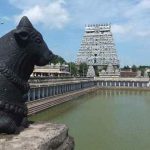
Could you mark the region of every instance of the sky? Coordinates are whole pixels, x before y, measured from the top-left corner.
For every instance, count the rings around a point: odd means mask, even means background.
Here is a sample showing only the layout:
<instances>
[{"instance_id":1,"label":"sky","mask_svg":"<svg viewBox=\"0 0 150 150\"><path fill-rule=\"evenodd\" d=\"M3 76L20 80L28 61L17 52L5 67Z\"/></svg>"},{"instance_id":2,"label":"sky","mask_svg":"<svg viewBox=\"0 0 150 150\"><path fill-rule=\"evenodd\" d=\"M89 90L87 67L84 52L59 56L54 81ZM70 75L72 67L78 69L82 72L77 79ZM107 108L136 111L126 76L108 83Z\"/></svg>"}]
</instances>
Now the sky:
<instances>
[{"instance_id":1,"label":"sky","mask_svg":"<svg viewBox=\"0 0 150 150\"><path fill-rule=\"evenodd\" d=\"M76 61L78 51L80 47L81 42L84 31L85 25L90 24L100 24L111 23L111 28L121 66L128 65L150 65L150 0L0 0L0 22L3 22L5 24L0 24L0 37L16 27L21 17L25 15L29 18L36 29L40 31L49 48L56 54L61 56L67 61Z\"/></svg>"}]
</instances>

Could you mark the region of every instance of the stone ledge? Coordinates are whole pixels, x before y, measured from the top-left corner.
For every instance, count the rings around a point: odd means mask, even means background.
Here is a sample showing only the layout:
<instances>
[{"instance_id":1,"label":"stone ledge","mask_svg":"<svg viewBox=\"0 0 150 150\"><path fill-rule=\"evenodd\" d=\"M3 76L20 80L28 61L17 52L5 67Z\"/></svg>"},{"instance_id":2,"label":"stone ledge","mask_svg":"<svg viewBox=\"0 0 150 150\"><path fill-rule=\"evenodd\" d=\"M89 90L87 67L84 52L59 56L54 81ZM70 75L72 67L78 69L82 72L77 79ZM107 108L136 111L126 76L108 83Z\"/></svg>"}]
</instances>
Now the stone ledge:
<instances>
[{"instance_id":1,"label":"stone ledge","mask_svg":"<svg viewBox=\"0 0 150 150\"><path fill-rule=\"evenodd\" d=\"M30 125L30 127L21 132L19 135L0 135L0 149L5 150L73 150L74 148L74 141L72 137L68 136L68 127L65 125L61 124L43 123L37 123L39 124L34 124Z\"/></svg>"}]
</instances>

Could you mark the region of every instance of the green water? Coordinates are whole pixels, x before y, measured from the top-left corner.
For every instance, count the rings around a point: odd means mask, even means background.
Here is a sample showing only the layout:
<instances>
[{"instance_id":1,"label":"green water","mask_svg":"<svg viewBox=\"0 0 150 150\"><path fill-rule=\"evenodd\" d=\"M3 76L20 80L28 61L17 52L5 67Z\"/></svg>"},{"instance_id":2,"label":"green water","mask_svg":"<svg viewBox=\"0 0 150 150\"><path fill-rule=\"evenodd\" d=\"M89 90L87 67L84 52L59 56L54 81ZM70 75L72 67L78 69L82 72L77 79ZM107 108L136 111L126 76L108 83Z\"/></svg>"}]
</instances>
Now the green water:
<instances>
[{"instance_id":1,"label":"green water","mask_svg":"<svg viewBox=\"0 0 150 150\"><path fill-rule=\"evenodd\" d=\"M30 119L34 121L48 121L56 123L63 123L68 125L70 130L69 132L75 139L76 150L150 150L150 92L146 91L119 90L102 90L89 94L85 95L71 101L44 111L43 112L33 116Z\"/></svg>"}]
</instances>

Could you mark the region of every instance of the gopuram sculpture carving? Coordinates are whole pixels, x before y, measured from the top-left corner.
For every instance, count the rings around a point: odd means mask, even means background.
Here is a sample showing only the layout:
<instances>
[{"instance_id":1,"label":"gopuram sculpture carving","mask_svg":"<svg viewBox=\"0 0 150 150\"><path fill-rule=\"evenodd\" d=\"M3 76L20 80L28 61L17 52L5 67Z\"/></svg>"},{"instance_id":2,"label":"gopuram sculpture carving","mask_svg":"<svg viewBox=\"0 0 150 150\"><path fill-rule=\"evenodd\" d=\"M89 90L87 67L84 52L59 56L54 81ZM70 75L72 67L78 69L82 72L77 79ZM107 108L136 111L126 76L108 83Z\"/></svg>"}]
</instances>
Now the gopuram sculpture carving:
<instances>
[{"instance_id":1,"label":"gopuram sculpture carving","mask_svg":"<svg viewBox=\"0 0 150 150\"><path fill-rule=\"evenodd\" d=\"M28 127L27 114L28 113L25 101L29 88L28 80L34 68L34 65L41 66L45 65L56 56L48 49L48 48L41 35L32 25L28 18L24 16L16 28L0 38L0 133L5 133L9 134L21 132L21 129Z\"/></svg>"}]
</instances>

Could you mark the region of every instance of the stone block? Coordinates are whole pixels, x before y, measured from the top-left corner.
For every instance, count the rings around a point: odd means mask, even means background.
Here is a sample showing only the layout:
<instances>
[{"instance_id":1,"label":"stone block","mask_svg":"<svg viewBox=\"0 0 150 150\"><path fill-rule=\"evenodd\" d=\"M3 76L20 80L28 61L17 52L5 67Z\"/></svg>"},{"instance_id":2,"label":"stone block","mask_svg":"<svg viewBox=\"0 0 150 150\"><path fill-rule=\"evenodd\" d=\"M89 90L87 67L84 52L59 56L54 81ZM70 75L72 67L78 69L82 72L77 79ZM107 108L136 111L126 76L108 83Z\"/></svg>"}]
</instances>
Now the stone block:
<instances>
[{"instance_id":1,"label":"stone block","mask_svg":"<svg viewBox=\"0 0 150 150\"><path fill-rule=\"evenodd\" d=\"M35 124L32 124L26 129L19 134L17 135L0 135L0 149L5 150L73 150L74 148L74 139L68 135L68 128L66 125L62 124L43 123L39 123Z\"/></svg>"}]
</instances>

